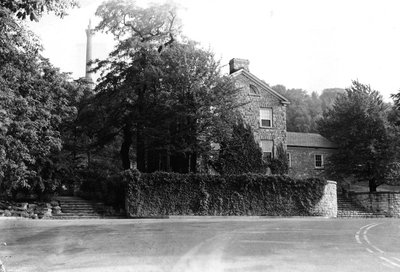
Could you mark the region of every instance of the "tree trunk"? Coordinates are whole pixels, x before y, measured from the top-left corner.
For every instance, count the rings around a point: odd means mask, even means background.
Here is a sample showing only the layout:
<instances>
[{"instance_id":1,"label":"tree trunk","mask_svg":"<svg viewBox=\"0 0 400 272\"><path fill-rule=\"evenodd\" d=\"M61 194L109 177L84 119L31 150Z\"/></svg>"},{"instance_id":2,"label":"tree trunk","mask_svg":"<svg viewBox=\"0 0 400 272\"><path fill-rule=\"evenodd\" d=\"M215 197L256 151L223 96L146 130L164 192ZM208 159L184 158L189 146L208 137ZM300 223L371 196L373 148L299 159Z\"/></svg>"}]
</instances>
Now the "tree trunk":
<instances>
[{"instance_id":1,"label":"tree trunk","mask_svg":"<svg viewBox=\"0 0 400 272\"><path fill-rule=\"evenodd\" d=\"M137 169L141 172L146 172L145 144L144 133L144 121L143 123L145 109L144 111L144 95L146 88L146 84L143 84L142 88L139 90L138 95L138 116L137 123L136 144L136 149Z\"/></svg>"},{"instance_id":2,"label":"tree trunk","mask_svg":"<svg viewBox=\"0 0 400 272\"><path fill-rule=\"evenodd\" d=\"M369 180L369 191L371 192L375 192L377 191L377 187L378 187L375 180Z\"/></svg>"},{"instance_id":3,"label":"tree trunk","mask_svg":"<svg viewBox=\"0 0 400 272\"><path fill-rule=\"evenodd\" d=\"M123 130L123 142L121 146L120 155L121 155L122 165L124 170L130 169L131 165L130 160L129 153L132 142L132 134L130 126L126 125L125 126Z\"/></svg>"},{"instance_id":4,"label":"tree trunk","mask_svg":"<svg viewBox=\"0 0 400 272\"><path fill-rule=\"evenodd\" d=\"M190 159L191 161L191 166L189 170L190 173L197 173L197 153L195 152L194 151L191 155Z\"/></svg>"}]
</instances>

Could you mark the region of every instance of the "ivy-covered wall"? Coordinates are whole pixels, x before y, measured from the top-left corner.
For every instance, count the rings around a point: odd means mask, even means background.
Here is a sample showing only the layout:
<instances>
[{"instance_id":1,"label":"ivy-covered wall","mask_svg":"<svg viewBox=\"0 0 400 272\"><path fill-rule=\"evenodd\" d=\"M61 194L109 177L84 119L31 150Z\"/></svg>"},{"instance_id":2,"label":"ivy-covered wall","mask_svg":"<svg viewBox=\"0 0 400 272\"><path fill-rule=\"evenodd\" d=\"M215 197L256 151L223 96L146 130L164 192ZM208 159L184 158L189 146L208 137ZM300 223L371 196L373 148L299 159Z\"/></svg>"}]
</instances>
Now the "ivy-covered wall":
<instances>
[{"instance_id":1,"label":"ivy-covered wall","mask_svg":"<svg viewBox=\"0 0 400 272\"><path fill-rule=\"evenodd\" d=\"M317 215L326 215L322 209L315 209L323 197L326 180L312 178L300 180L291 178L287 176L270 176L258 174L249 174L226 176L195 174L183 174L159 172L148 174L140 173L136 170L128 170L123 174L127 187L126 209L129 216L136 217L175 215L245 215L294 216Z\"/></svg>"}]
</instances>

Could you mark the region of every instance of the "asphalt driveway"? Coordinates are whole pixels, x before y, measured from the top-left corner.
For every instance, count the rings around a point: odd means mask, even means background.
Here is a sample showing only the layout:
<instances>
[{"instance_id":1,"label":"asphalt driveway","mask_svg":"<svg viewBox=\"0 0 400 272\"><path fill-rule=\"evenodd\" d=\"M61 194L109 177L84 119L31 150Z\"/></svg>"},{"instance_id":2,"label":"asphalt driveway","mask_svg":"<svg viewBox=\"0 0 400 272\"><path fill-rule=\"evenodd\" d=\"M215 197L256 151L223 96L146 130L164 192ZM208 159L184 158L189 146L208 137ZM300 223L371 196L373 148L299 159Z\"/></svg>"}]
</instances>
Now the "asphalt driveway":
<instances>
[{"instance_id":1,"label":"asphalt driveway","mask_svg":"<svg viewBox=\"0 0 400 272\"><path fill-rule=\"evenodd\" d=\"M81 220L67 221L43 220L0 219L0 257L7 271L172 271L309 271L400 271L400 221L396 219L345 219L299 218L280 219L274 218L232 217L230 218L184 218L149 220Z\"/></svg>"}]
</instances>

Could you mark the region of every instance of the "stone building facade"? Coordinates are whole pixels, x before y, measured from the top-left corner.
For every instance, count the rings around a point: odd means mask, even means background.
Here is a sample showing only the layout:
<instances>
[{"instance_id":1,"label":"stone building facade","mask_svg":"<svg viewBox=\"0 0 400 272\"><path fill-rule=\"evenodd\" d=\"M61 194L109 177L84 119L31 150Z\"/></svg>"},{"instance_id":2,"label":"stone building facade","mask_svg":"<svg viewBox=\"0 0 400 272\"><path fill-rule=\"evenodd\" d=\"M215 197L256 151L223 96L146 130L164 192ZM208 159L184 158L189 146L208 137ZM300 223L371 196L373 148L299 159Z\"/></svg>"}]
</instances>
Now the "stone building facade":
<instances>
[{"instance_id":1,"label":"stone building facade","mask_svg":"<svg viewBox=\"0 0 400 272\"><path fill-rule=\"evenodd\" d=\"M309 133L287 132L287 150L289 169L289 175L296 177L311 177L325 176L325 164L329 156L335 152L337 148L335 144L331 142L319 134L313 133Z\"/></svg>"},{"instance_id":2,"label":"stone building facade","mask_svg":"<svg viewBox=\"0 0 400 272\"><path fill-rule=\"evenodd\" d=\"M252 127L256 141L259 142L264 154L273 157L279 144L286 146L286 106L290 103L287 99L273 90L265 83L249 72L249 60L233 59L230 62L230 75L235 81L236 87L240 90L238 99L244 104L239 109L244 120L248 124Z\"/></svg>"},{"instance_id":3,"label":"stone building facade","mask_svg":"<svg viewBox=\"0 0 400 272\"><path fill-rule=\"evenodd\" d=\"M245 122L251 126L253 131L256 142L258 142L263 152L263 156L275 157L277 148L281 143L287 151L289 166L289 175L297 177L320 176L324 174L324 163L327 157L335 151L336 146L328 140L319 134L287 132L286 125L286 107L290 104L289 100L269 87L266 83L259 79L249 71L249 60L241 59L234 58L229 62L230 70L230 75L235 81L236 87L240 90L238 98L243 104L239 110Z\"/></svg>"}]
</instances>

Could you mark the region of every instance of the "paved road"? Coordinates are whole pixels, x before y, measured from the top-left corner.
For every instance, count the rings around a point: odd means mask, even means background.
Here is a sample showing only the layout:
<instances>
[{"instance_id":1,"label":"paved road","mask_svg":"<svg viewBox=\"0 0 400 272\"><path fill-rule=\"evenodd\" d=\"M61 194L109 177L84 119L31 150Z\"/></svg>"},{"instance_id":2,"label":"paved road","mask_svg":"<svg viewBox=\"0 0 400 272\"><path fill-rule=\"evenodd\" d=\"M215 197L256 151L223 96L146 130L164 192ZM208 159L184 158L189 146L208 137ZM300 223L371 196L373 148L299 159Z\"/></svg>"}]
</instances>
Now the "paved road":
<instances>
[{"instance_id":1,"label":"paved road","mask_svg":"<svg viewBox=\"0 0 400 272\"><path fill-rule=\"evenodd\" d=\"M10 220L0 219L0 257L7 271L85 271L170 271L174 272L189 271L229 271L375 271L400 271L400 219L347 219L293 218L289 219L253 218L242 217L225 219L213 218L188 219L132 220L94 220L76 221Z\"/></svg>"}]
</instances>

